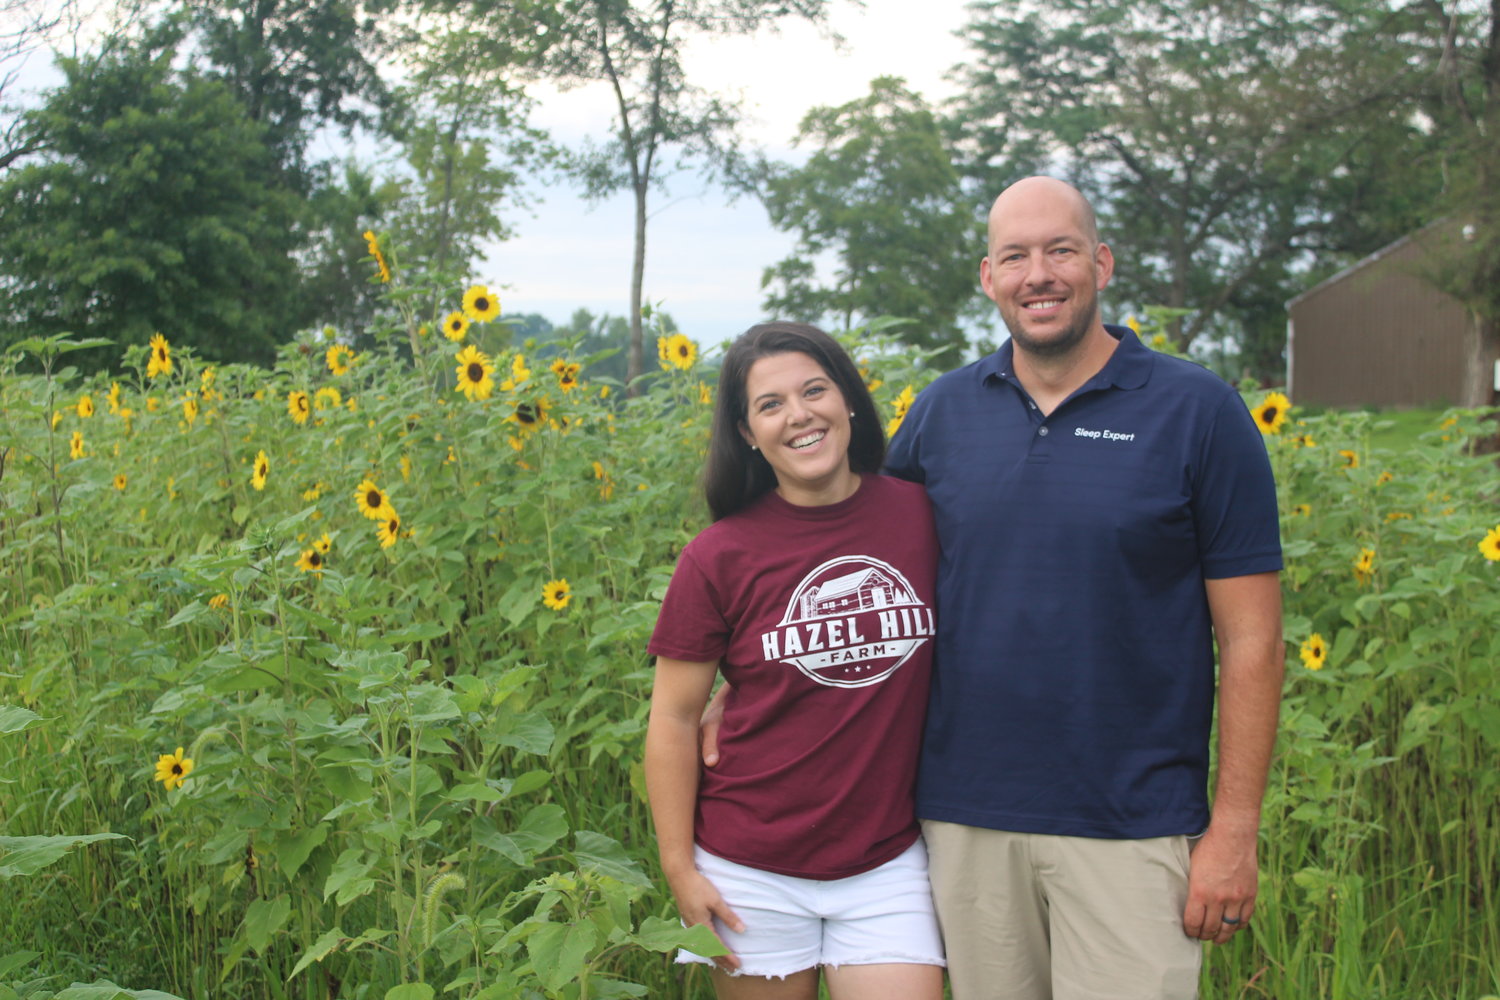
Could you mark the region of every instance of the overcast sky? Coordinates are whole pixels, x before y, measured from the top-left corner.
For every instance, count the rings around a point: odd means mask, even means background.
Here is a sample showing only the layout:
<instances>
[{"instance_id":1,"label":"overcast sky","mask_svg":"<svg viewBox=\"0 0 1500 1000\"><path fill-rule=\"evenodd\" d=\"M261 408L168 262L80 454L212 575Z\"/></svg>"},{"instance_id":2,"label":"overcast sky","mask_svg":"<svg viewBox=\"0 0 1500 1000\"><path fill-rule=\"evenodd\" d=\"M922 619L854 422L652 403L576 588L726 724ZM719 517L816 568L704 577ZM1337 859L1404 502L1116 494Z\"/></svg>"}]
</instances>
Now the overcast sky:
<instances>
[{"instance_id":1,"label":"overcast sky","mask_svg":"<svg viewBox=\"0 0 1500 1000\"><path fill-rule=\"evenodd\" d=\"M964 22L964 0L871 0L863 10L838 1L830 23L846 42L840 50L809 25L787 22L778 33L718 40L689 51L688 78L705 89L742 98L754 121L747 137L777 159L799 155L790 146L801 118L811 107L842 104L867 94L869 82L879 75L899 76L932 103L954 92L944 76L966 53L955 33ZM673 180L670 198L653 194L647 237L646 300L660 303L692 338L709 345L730 338L761 318L761 271L792 252L793 238L772 229L762 205L753 199L729 200L689 174ZM533 216L515 220L516 238L494 247L477 271L500 294L506 313L535 312L561 323L577 308L623 316L628 312L633 223L632 199L625 193L591 208L565 185L546 191ZM535 122L566 143L584 135L605 136L610 122L610 96L601 89L543 94Z\"/></svg>"}]
</instances>

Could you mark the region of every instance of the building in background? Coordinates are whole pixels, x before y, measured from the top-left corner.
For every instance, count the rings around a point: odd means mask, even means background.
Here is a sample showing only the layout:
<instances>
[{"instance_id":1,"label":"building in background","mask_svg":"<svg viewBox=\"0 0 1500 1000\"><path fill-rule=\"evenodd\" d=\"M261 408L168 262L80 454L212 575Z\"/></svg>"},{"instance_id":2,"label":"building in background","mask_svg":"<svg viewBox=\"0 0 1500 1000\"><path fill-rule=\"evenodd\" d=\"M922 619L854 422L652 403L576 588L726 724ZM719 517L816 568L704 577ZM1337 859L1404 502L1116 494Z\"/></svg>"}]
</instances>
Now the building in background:
<instances>
[{"instance_id":1,"label":"building in background","mask_svg":"<svg viewBox=\"0 0 1500 1000\"><path fill-rule=\"evenodd\" d=\"M1494 397L1497 362L1483 349L1480 320L1467 306L1441 288L1444 264L1465 251L1465 226L1445 219L1388 245L1288 302L1288 393L1299 406L1390 407L1488 404Z\"/></svg>"}]
</instances>

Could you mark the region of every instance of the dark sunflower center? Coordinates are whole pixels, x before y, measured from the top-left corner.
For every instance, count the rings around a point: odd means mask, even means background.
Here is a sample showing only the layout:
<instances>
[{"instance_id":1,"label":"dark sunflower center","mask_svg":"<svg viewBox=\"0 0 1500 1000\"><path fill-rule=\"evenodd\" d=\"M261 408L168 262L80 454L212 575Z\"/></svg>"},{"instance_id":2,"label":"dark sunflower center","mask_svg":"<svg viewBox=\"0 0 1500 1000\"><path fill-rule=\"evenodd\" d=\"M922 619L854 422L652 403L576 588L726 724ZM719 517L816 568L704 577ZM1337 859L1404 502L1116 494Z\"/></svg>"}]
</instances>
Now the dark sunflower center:
<instances>
[{"instance_id":1,"label":"dark sunflower center","mask_svg":"<svg viewBox=\"0 0 1500 1000\"><path fill-rule=\"evenodd\" d=\"M467 377L473 382L477 383L483 381L484 375L484 370L482 365L476 362L472 362L467 369Z\"/></svg>"},{"instance_id":2,"label":"dark sunflower center","mask_svg":"<svg viewBox=\"0 0 1500 1000\"><path fill-rule=\"evenodd\" d=\"M381 507L381 496L378 490L372 490L367 493L366 498L367 507L376 508Z\"/></svg>"},{"instance_id":3,"label":"dark sunflower center","mask_svg":"<svg viewBox=\"0 0 1500 1000\"><path fill-rule=\"evenodd\" d=\"M525 424L532 424L539 418L535 409L531 404L523 403L517 406L516 411L517 420Z\"/></svg>"},{"instance_id":4,"label":"dark sunflower center","mask_svg":"<svg viewBox=\"0 0 1500 1000\"><path fill-rule=\"evenodd\" d=\"M475 307L476 311L484 312L489 310L490 306L489 300L484 297L479 297L475 299Z\"/></svg>"},{"instance_id":5,"label":"dark sunflower center","mask_svg":"<svg viewBox=\"0 0 1500 1000\"><path fill-rule=\"evenodd\" d=\"M178 763L174 763L171 768L171 773L175 775L181 775L183 772L182 764Z\"/></svg>"},{"instance_id":6,"label":"dark sunflower center","mask_svg":"<svg viewBox=\"0 0 1500 1000\"><path fill-rule=\"evenodd\" d=\"M1278 409L1275 407L1268 407L1265 411L1265 419L1267 423L1275 422L1274 421L1278 413Z\"/></svg>"},{"instance_id":7,"label":"dark sunflower center","mask_svg":"<svg viewBox=\"0 0 1500 1000\"><path fill-rule=\"evenodd\" d=\"M321 565L322 561L322 557L317 551L313 551L309 557L309 562L312 566L317 567Z\"/></svg>"},{"instance_id":8,"label":"dark sunflower center","mask_svg":"<svg viewBox=\"0 0 1500 1000\"><path fill-rule=\"evenodd\" d=\"M157 352L157 356L159 361L165 361L167 356L166 351L163 349L158 348Z\"/></svg>"},{"instance_id":9,"label":"dark sunflower center","mask_svg":"<svg viewBox=\"0 0 1500 1000\"><path fill-rule=\"evenodd\" d=\"M258 475L264 478L268 473L268 466L265 464L261 464L258 468Z\"/></svg>"}]
</instances>

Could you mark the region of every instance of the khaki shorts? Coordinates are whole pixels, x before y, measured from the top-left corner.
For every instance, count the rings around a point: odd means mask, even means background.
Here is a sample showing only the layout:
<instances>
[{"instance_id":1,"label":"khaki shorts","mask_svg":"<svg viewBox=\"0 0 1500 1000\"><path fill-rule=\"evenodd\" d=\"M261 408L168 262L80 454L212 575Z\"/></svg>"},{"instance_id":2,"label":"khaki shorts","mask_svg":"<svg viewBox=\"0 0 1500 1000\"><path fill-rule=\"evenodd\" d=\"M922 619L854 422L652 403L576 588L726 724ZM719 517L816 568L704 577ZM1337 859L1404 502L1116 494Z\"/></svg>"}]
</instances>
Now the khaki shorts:
<instances>
[{"instance_id":1,"label":"khaki shorts","mask_svg":"<svg viewBox=\"0 0 1500 1000\"><path fill-rule=\"evenodd\" d=\"M1016 833L924 820L922 824L930 855L930 877L945 943L954 1000L1192 1000L1196 997L1202 953L1201 942L1186 936L1181 921L1187 895L1189 855L1188 837L1112 840Z\"/></svg>"}]
</instances>

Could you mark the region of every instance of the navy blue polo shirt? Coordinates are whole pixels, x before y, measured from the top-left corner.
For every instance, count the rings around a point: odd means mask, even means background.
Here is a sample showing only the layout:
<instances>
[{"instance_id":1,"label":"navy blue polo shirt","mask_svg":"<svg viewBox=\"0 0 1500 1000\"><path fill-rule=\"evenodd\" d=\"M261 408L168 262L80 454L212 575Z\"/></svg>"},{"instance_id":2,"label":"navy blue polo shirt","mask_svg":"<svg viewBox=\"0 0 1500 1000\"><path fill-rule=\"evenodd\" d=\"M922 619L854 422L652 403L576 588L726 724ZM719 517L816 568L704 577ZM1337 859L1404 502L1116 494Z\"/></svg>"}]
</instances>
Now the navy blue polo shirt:
<instances>
[{"instance_id":1,"label":"navy blue polo shirt","mask_svg":"<svg viewBox=\"0 0 1500 1000\"><path fill-rule=\"evenodd\" d=\"M1204 581L1281 569L1275 487L1263 440L1238 392L1200 366L1146 349L1128 328L1106 328L1121 341L1104 368L1044 418L1012 370L1012 343L967 367L943 375L917 397L889 449L887 471L925 484L933 504L940 542L937 667L926 726L917 797L919 817L1011 831L1124 839L1199 833L1207 826L1208 745L1215 685L1213 644Z\"/></svg>"}]
</instances>

